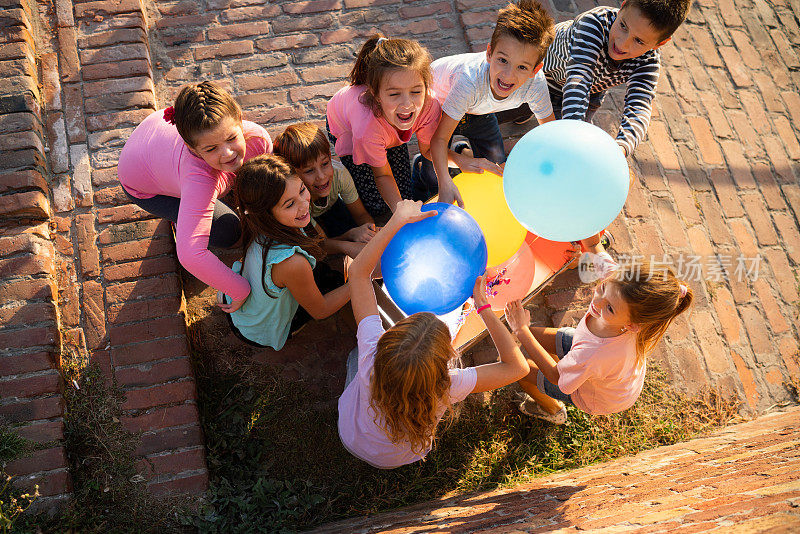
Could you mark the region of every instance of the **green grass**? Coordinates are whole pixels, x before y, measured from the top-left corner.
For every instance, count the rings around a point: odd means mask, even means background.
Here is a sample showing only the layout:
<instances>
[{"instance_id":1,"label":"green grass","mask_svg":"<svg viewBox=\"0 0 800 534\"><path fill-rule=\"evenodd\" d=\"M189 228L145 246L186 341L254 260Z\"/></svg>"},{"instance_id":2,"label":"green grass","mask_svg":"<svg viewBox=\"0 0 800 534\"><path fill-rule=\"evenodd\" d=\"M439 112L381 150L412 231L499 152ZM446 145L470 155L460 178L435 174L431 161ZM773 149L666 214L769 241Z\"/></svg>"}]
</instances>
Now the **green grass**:
<instances>
[{"instance_id":1,"label":"green grass","mask_svg":"<svg viewBox=\"0 0 800 534\"><path fill-rule=\"evenodd\" d=\"M26 455L34 450L33 443L19 435L16 431L16 427L8 423L4 420L0 418L0 466L4 466L7 463L15 460Z\"/></svg>"},{"instance_id":2,"label":"green grass","mask_svg":"<svg viewBox=\"0 0 800 534\"><path fill-rule=\"evenodd\" d=\"M34 503L38 496L38 489L32 494L19 490L12 485L14 477L5 472L5 468L8 463L32 453L36 448L35 444L19 435L16 431L16 426L8 423L0 418L0 533L13 532L17 529L17 525L24 521L22 514Z\"/></svg>"},{"instance_id":3,"label":"green grass","mask_svg":"<svg viewBox=\"0 0 800 534\"><path fill-rule=\"evenodd\" d=\"M336 400L340 392L326 388L306 388L303 383L283 379L273 371L242 363L242 368L218 365L218 353L195 351L200 408L207 442L212 491L200 514L184 518L203 532L241 532L303 529L349 516L371 514L448 495L509 485L561 470L570 469L681 441L730 421L739 405L711 391L692 399L674 391L663 374L651 366L641 398L632 409L614 416L590 416L570 407L570 425L558 427L522 416L515 410L512 387L493 392L488 403L472 397L462 403L458 418L441 432L437 446L423 461L391 471L377 470L348 454L338 439Z\"/></svg>"}]
</instances>

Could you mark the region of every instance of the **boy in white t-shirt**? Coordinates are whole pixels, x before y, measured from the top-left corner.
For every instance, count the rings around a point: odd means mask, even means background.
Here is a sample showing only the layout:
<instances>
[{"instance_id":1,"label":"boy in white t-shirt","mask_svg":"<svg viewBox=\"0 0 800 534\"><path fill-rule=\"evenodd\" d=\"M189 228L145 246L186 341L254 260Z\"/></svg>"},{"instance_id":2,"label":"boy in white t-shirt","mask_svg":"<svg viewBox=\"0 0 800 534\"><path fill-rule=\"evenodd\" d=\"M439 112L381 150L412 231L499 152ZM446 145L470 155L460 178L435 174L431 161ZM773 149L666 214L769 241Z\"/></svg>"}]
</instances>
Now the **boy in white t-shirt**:
<instances>
[{"instance_id":1,"label":"boy in white t-shirt","mask_svg":"<svg viewBox=\"0 0 800 534\"><path fill-rule=\"evenodd\" d=\"M491 40L485 52L455 55L439 59L432 63L434 93L442 108L441 120L430 144L432 162L420 156L421 170L415 162L415 186L419 192L425 188L430 197L438 191L440 201L450 203L455 200L463 207L461 196L448 171L448 163L454 164L464 172L480 172L489 171L501 175L506 156L495 112L516 108L526 102L541 124L554 119L546 81L540 70L547 50L554 37L554 21L536 0L519 0L498 11L498 18ZM471 152L457 153L449 148L453 134L464 135L470 141Z\"/></svg>"}]
</instances>

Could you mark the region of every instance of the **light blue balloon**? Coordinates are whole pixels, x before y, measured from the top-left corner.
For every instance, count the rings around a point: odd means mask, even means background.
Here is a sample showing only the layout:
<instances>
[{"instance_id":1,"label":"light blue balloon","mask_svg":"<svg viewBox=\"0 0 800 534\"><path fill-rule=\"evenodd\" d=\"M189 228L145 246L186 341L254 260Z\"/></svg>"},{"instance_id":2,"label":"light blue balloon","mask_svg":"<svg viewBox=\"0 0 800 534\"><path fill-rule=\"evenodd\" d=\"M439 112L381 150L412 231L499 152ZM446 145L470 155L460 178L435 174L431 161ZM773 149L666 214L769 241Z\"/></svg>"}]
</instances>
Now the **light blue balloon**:
<instances>
[{"instance_id":1,"label":"light blue balloon","mask_svg":"<svg viewBox=\"0 0 800 534\"><path fill-rule=\"evenodd\" d=\"M583 121L566 119L549 122L535 128L522 137L512 150L505 165L503 186L506 200L512 213L523 226L536 235L554 241L576 241L593 235L606 228L619 214L626 200L629 186L629 171L626 158L616 141L600 128Z\"/></svg>"},{"instance_id":2,"label":"light blue balloon","mask_svg":"<svg viewBox=\"0 0 800 534\"><path fill-rule=\"evenodd\" d=\"M381 269L387 291L394 302L408 315L423 311L443 315L459 307L471 296L476 278L485 271L487 262L487 247L484 236L475 220L465 211L457 206L441 203L433 203L422 206L421 211L437 210L436 216L403 226L388 244L381 258Z\"/></svg>"}]
</instances>

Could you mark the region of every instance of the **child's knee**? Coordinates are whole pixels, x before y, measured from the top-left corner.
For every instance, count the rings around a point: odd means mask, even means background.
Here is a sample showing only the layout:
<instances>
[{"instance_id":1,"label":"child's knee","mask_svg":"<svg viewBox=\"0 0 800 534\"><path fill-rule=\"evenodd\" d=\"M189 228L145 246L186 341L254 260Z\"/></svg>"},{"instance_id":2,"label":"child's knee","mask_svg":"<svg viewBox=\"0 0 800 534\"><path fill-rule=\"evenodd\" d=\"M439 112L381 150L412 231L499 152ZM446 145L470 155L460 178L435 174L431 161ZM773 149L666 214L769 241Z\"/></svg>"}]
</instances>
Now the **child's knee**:
<instances>
[{"instance_id":1,"label":"child's knee","mask_svg":"<svg viewBox=\"0 0 800 534\"><path fill-rule=\"evenodd\" d=\"M241 224L237 216L232 213L227 213L213 221L209 237L209 245L217 247L226 248L232 247L238 243L241 237Z\"/></svg>"},{"instance_id":2,"label":"child's knee","mask_svg":"<svg viewBox=\"0 0 800 534\"><path fill-rule=\"evenodd\" d=\"M524 377L521 380L535 385L537 381L537 378L539 370L535 363L530 359L526 359L530 369L529 373Z\"/></svg>"}]
</instances>

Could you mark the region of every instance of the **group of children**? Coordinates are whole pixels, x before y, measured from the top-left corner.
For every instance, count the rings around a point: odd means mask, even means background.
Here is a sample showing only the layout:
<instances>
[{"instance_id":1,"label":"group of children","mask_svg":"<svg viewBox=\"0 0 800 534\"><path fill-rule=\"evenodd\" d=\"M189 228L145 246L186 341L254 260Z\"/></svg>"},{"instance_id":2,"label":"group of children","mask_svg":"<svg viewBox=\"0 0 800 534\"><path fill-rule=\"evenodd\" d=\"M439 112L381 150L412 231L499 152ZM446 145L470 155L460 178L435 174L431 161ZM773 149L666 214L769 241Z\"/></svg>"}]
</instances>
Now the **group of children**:
<instances>
[{"instance_id":1,"label":"group of children","mask_svg":"<svg viewBox=\"0 0 800 534\"><path fill-rule=\"evenodd\" d=\"M421 202L438 192L440 201L464 204L451 177L451 164L463 171L502 173L506 155L496 113L527 106L540 123L561 118L590 119L609 86L628 84L617 142L627 156L646 133L659 69L658 49L686 17L689 0L626 0L621 8L598 7L558 26L536 0L520 0L499 10L496 27L485 52L432 59L418 42L374 35L361 48L346 85L328 101L326 131L311 123L293 124L273 140L263 127L245 120L233 96L211 81L183 87L173 107L153 113L136 128L121 153L117 174L132 203L174 223L178 260L190 273L218 290L218 304L228 315L233 332L247 343L281 350L288 338L308 321L328 317L350 301L357 326L358 347L348 357L346 387L339 401L339 433L346 450L376 467L392 468L422 459L435 442L437 424L451 405L469 395L518 382L526 394L519 406L523 412L558 424L566 423L566 403L594 414L615 413L632 406L642 389L647 355L673 320L690 306L693 292L670 272L654 272L643 266L617 267L594 235L581 242L603 276L577 329L530 327L530 315L517 300L505 308L509 331L486 304L484 276L475 281L474 304L498 351L498 362L458 369L449 329L433 313L412 314L384 332L372 285L381 253L402 225L435 215L421 210ZM241 245L244 258L228 269L207 247L229 247ZM345 276L322 261L328 253L353 257ZM416 133L420 151L412 166L406 142ZM451 146L454 133L467 137L468 143ZM332 158L331 143L339 160Z\"/></svg>"}]
</instances>

